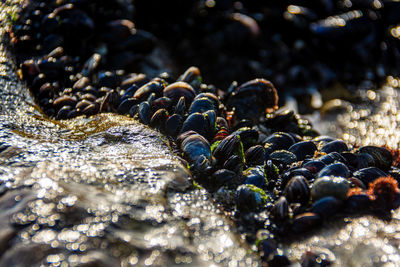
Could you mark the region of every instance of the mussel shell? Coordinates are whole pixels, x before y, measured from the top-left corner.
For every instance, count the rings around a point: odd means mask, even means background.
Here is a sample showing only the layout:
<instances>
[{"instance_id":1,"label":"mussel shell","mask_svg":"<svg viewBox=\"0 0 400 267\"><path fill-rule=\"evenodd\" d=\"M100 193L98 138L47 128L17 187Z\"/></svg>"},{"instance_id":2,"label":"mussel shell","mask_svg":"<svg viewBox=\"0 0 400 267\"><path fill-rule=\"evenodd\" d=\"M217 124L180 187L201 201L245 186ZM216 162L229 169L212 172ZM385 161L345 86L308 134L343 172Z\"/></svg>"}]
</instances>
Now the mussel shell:
<instances>
[{"instance_id":1,"label":"mussel shell","mask_svg":"<svg viewBox=\"0 0 400 267\"><path fill-rule=\"evenodd\" d=\"M220 129L224 129L228 130L229 128L228 122L227 122L225 118L217 116L217 118L216 123L218 128Z\"/></svg>"},{"instance_id":2,"label":"mussel shell","mask_svg":"<svg viewBox=\"0 0 400 267\"><path fill-rule=\"evenodd\" d=\"M311 141L303 141L294 144L288 148L288 151L292 152L295 156L296 154L297 161L299 161L303 160L307 157L313 157L314 155L314 153L317 149L316 145Z\"/></svg>"},{"instance_id":3,"label":"mussel shell","mask_svg":"<svg viewBox=\"0 0 400 267\"><path fill-rule=\"evenodd\" d=\"M265 175L269 182L275 182L279 177L279 170L277 166L273 164L271 160L266 161L266 162L264 166L264 171Z\"/></svg>"},{"instance_id":4,"label":"mussel shell","mask_svg":"<svg viewBox=\"0 0 400 267\"><path fill-rule=\"evenodd\" d=\"M150 121L152 115L150 106L148 102L146 101L139 103L139 107L138 111L139 117L142 122L147 125L151 122Z\"/></svg>"},{"instance_id":5,"label":"mussel shell","mask_svg":"<svg viewBox=\"0 0 400 267\"><path fill-rule=\"evenodd\" d=\"M198 88L200 85L202 81L202 79L200 71L197 67L193 66L191 66L176 80L179 81L185 82L189 84L195 88Z\"/></svg>"},{"instance_id":6,"label":"mussel shell","mask_svg":"<svg viewBox=\"0 0 400 267\"><path fill-rule=\"evenodd\" d=\"M265 151L264 147L260 145L256 145L249 148L245 153L246 164L251 165L249 166L261 165L264 163L265 157Z\"/></svg>"},{"instance_id":7,"label":"mussel shell","mask_svg":"<svg viewBox=\"0 0 400 267\"><path fill-rule=\"evenodd\" d=\"M313 184L311 190L311 196L314 202L315 201L324 197L331 196L338 198L336 199L344 200L347 198L347 194L350 187L350 183L345 179L341 177L326 176L317 179Z\"/></svg>"},{"instance_id":8,"label":"mussel shell","mask_svg":"<svg viewBox=\"0 0 400 267\"><path fill-rule=\"evenodd\" d=\"M236 114L233 114L235 119L234 120L234 129L236 130L242 128L252 128L254 125L254 121L253 121L249 119L243 119L237 120Z\"/></svg>"},{"instance_id":9,"label":"mussel shell","mask_svg":"<svg viewBox=\"0 0 400 267\"><path fill-rule=\"evenodd\" d=\"M209 110L204 113L203 114L204 117L206 122L206 129L205 127L206 133L206 137L211 140L214 135L216 130L216 114L214 110Z\"/></svg>"},{"instance_id":10,"label":"mussel shell","mask_svg":"<svg viewBox=\"0 0 400 267\"><path fill-rule=\"evenodd\" d=\"M128 114L132 117L136 117L135 116L138 112L139 108L139 104L134 104L136 105L133 105L130 109Z\"/></svg>"},{"instance_id":11,"label":"mussel shell","mask_svg":"<svg viewBox=\"0 0 400 267\"><path fill-rule=\"evenodd\" d=\"M243 168L243 162L241 158L237 155L231 155L224 163L222 168L230 170L236 173L240 172Z\"/></svg>"},{"instance_id":12,"label":"mussel shell","mask_svg":"<svg viewBox=\"0 0 400 267\"><path fill-rule=\"evenodd\" d=\"M220 169L213 173L212 178L215 183L219 186L221 186L225 184L232 184L235 182L236 174L235 172L225 169Z\"/></svg>"},{"instance_id":13,"label":"mussel shell","mask_svg":"<svg viewBox=\"0 0 400 267\"><path fill-rule=\"evenodd\" d=\"M264 169L260 166L256 167L252 167L245 170L242 174L244 177L244 184L252 184L260 188L262 188L264 185L266 181L264 173Z\"/></svg>"},{"instance_id":14,"label":"mussel shell","mask_svg":"<svg viewBox=\"0 0 400 267\"><path fill-rule=\"evenodd\" d=\"M312 160L303 164L303 168L307 169L308 170L313 174L315 174L319 172L321 170L326 166L326 164L319 160Z\"/></svg>"},{"instance_id":15,"label":"mussel shell","mask_svg":"<svg viewBox=\"0 0 400 267\"><path fill-rule=\"evenodd\" d=\"M210 146L207 140L202 136L196 133L191 133L183 139L180 146L184 156L189 162L195 162L199 156L203 155L204 156L209 160L211 160L211 153Z\"/></svg>"},{"instance_id":16,"label":"mussel shell","mask_svg":"<svg viewBox=\"0 0 400 267\"><path fill-rule=\"evenodd\" d=\"M94 103L91 103L81 110L81 113L84 115L88 116L92 115L97 114L99 109L99 105Z\"/></svg>"},{"instance_id":17,"label":"mussel shell","mask_svg":"<svg viewBox=\"0 0 400 267\"><path fill-rule=\"evenodd\" d=\"M343 204L343 201L336 198L332 196L328 196L320 199L314 202L312 206L312 211L317 214L322 218L329 218L333 215L340 210Z\"/></svg>"},{"instance_id":18,"label":"mussel shell","mask_svg":"<svg viewBox=\"0 0 400 267\"><path fill-rule=\"evenodd\" d=\"M303 233L313 229L313 228L321 222L321 219L319 215L315 213L311 212L307 212L307 213L300 214L295 217L293 221L292 227L292 231L296 233Z\"/></svg>"},{"instance_id":19,"label":"mussel shell","mask_svg":"<svg viewBox=\"0 0 400 267\"><path fill-rule=\"evenodd\" d=\"M221 128L223 129L218 130L214 136L214 138L212 140L213 143L219 141L223 140L225 138L230 134L226 128Z\"/></svg>"},{"instance_id":20,"label":"mussel shell","mask_svg":"<svg viewBox=\"0 0 400 267\"><path fill-rule=\"evenodd\" d=\"M393 157L391 153L388 149L382 147L372 146L366 146L359 148L359 153L365 153L369 154L374 158L375 166L384 171L388 171L389 170L391 166L393 161Z\"/></svg>"},{"instance_id":21,"label":"mussel shell","mask_svg":"<svg viewBox=\"0 0 400 267\"><path fill-rule=\"evenodd\" d=\"M321 251L315 251L313 248L313 251L307 251L307 252L303 254L301 262L301 267L316 267L320 266L321 267L326 266L324 267L330 266L336 261L336 257L335 256L332 252L327 249L319 250Z\"/></svg>"},{"instance_id":22,"label":"mussel shell","mask_svg":"<svg viewBox=\"0 0 400 267\"><path fill-rule=\"evenodd\" d=\"M194 113L190 115L189 115L185 121L184 122L182 128L180 132L183 133L187 131L192 130L205 137L208 137L209 132L208 125L209 127L208 122L203 114L199 113Z\"/></svg>"},{"instance_id":23,"label":"mussel shell","mask_svg":"<svg viewBox=\"0 0 400 267\"><path fill-rule=\"evenodd\" d=\"M190 164L190 169L192 172L196 177L201 179L202 178L209 179L209 177L213 168L212 169L212 164L205 154L202 154L198 156L192 164Z\"/></svg>"},{"instance_id":24,"label":"mussel shell","mask_svg":"<svg viewBox=\"0 0 400 267\"><path fill-rule=\"evenodd\" d=\"M367 194L363 193L358 194L352 195L347 198L345 206L345 210L350 213L358 213L363 212L371 208L372 206L372 202L370 198Z\"/></svg>"},{"instance_id":25,"label":"mussel shell","mask_svg":"<svg viewBox=\"0 0 400 267\"><path fill-rule=\"evenodd\" d=\"M180 115L183 116L185 115L186 109L186 104L185 97L183 96L181 96L175 106L174 111L175 113Z\"/></svg>"},{"instance_id":26,"label":"mussel shell","mask_svg":"<svg viewBox=\"0 0 400 267\"><path fill-rule=\"evenodd\" d=\"M323 146L320 151L328 154L332 152L336 152L340 153L346 151L348 151L348 147L344 141L340 140L335 140L323 145Z\"/></svg>"},{"instance_id":27,"label":"mussel shell","mask_svg":"<svg viewBox=\"0 0 400 267\"><path fill-rule=\"evenodd\" d=\"M39 98L51 98L53 95L56 89L51 83L46 83L42 85L39 90Z\"/></svg>"},{"instance_id":28,"label":"mussel shell","mask_svg":"<svg viewBox=\"0 0 400 267\"><path fill-rule=\"evenodd\" d=\"M289 180L296 176L302 176L307 179L307 181L311 182L315 178L313 174L308 170L305 168L294 167L289 169L281 176L282 180L282 186L285 186Z\"/></svg>"},{"instance_id":29,"label":"mussel shell","mask_svg":"<svg viewBox=\"0 0 400 267\"><path fill-rule=\"evenodd\" d=\"M93 103L89 101L84 99L84 100L79 101L76 105L77 106L75 106L78 112L81 113L82 111L83 110L88 106L92 104Z\"/></svg>"},{"instance_id":30,"label":"mussel shell","mask_svg":"<svg viewBox=\"0 0 400 267\"><path fill-rule=\"evenodd\" d=\"M98 79L97 84L98 88L104 87L115 88L116 88L117 84L118 83L116 74L114 72L106 71L104 72L100 72L98 76Z\"/></svg>"},{"instance_id":31,"label":"mussel shell","mask_svg":"<svg viewBox=\"0 0 400 267\"><path fill-rule=\"evenodd\" d=\"M155 128L162 130L164 129L165 123L168 118L168 114L167 110L166 110L162 108L162 109L157 110L152 116L149 123L150 127Z\"/></svg>"},{"instance_id":32,"label":"mussel shell","mask_svg":"<svg viewBox=\"0 0 400 267\"><path fill-rule=\"evenodd\" d=\"M147 101L149 103L150 107L151 107L154 100L156 100L156 98L157 98L155 93L154 92L152 93L148 96Z\"/></svg>"},{"instance_id":33,"label":"mussel shell","mask_svg":"<svg viewBox=\"0 0 400 267\"><path fill-rule=\"evenodd\" d=\"M253 185L249 185L243 184L238 187L236 193L236 201L237 209L242 212L250 212L256 210L260 208L266 204L266 197L265 193L262 189L258 188Z\"/></svg>"},{"instance_id":34,"label":"mussel shell","mask_svg":"<svg viewBox=\"0 0 400 267\"><path fill-rule=\"evenodd\" d=\"M354 153L348 152L341 152L342 157L346 160L347 164L347 165L349 168L350 169L357 169L358 163L359 165L359 160L358 156ZM363 154L368 156L370 156L367 154Z\"/></svg>"},{"instance_id":35,"label":"mussel shell","mask_svg":"<svg viewBox=\"0 0 400 267\"><path fill-rule=\"evenodd\" d=\"M70 118L68 116L69 113L72 109L72 107L67 105L65 106L63 106L58 112L56 118L58 120L66 119Z\"/></svg>"},{"instance_id":36,"label":"mussel shell","mask_svg":"<svg viewBox=\"0 0 400 267\"><path fill-rule=\"evenodd\" d=\"M218 162L224 162L233 155L237 153L239 153L239 151L241 144L240 138L238 136L231 134L225 138L218 144L213 153L214 157L216 158Z\"/></svg>"},{"instance_id":37,"label":"mussel shell","mask_svg":"<svg viewBox=\"0 0 400 267\"><path fill-rule=\"evenodd\" d=\"M308 203L308 202L310 198L310 189L308 181L302 176L295 176L288 182L283 192L284 197L285 196L289 203L299 203L304 204Z\"/></svg>"},{"instance_id":38,"label":"mussel shell","mask_svg":"<svg viewBox=\"0 0 400 267\"><path fill-rule=\"evenodd\" d=\"M347 162L346 160L340 153L336 152L332 152L319 158L319 160L326 164L327 165L331 164L335 162L341 162L345 164L347 164Z\"/></svg>"},{"instance_id":39,"label":"mussel shell","mask_svg":"<svg viewBox=\"0 0 400 267\"><path fill-rule=\"evenodd\" d=\"M74 90L79 91L83 90L83 89L89 85L90 85L90 79L86 77L82 77L74 83L72 87Z\"/></svg>"},{"instance_id":40,"label":"mussel shell","mask_svg":"<svg viewBox=\"0 0 400 267\"><path fill-rule=\"evenodd\" d=\"M257 119L265 112L271 113L278 108L278 97L277 92L275 88L272 83L266 80L262 79L256 79L247 82L238 87L233 91L228 99L227 104L228 108L235 108L236 115L238 119L248 118L252 120Z\"/></svg>"},{"instance_id":41,"label":"mussel shell","mask_svg":"<svg viewBox=\"0 0 400 267\"><path fill-rule=\"evenodd\" d=\"M137 89L149 82L149 80L146 76L145 74L141 73L140 74L134 73L130 73L132 74L128 74L122 81L120 85L123 90L127 90L129 88L134 85L138 88Z\"/></svg>"},{"instance_id":42,"label":"mussel shell","mask_svg":"<svg viewBox=\"0 0 400 267\"><path fill-rule=\"evenodd\" d=\"M276 132L267 137L263 142L264 143L264 147L270 151L281 150L287 149L295 143L295 141L293 137L289 134L284 132Z\"/></svg>"},{"instance_id":43,"label":"mussel shell","mask_svg":"<svg viewBox=\"0 0 400 267\"><path fill-rule=\"evenodd\" d=\"M206 98L198 98L193 101L189 109L189 114L195 113L196 112L203 113L210 110L214 110L214 106L212 102Z\"/></svg>"},{"instance_id":44,"label":"mussel shell","mask_svg":"<svg viewBox=\"0 0 400 267\"><path fill-rule=\"evenodd\" d=\"M287 126L293 124L297 125L297 119L295 113L291 110L286 109L281 111L276 112L272 115L273 114L268 114L264 125L268 128L281 131L283 132L287 132Z\"/></svg>"},{"instance_id":45,"label":"mussel shell","mask_svg":"<svg viewBox=\"0 0 400 267\"><path fill-rule=\"evenodd\" d=\"M372 182L381 177L386 177L387 175L387 173L376 167L367 167L369 168L364 168L357 171L353 173L353 176L358 179L360 180L367 186Z\"/></svg>"},{"instance_id":46,"label":"mussel shell","mask_svg":"<svg viewBox=\"0 0 400 267\"><path fill-rule=\"evenodd\" d=\"M124 100L123 100L120 104L117 109L118 113L122 115L127 114L128 114L130 110L133 106L138 104L140 103L137 99L133 98L128 98Z\"/></svg>"},{"instance_id":47,"label":"mussel shell","mask_svg":"<svg viewBox=\"0 0 400 267\"><path fill-rule=\"evenodd\" d=\"M179 132L183 120L181 115L177 114L174 114L168 118L165 123L165 130L167 134L173 137L176 137Z\"/></svg>"},{"instance_id":48,"label":"mussel shell","mask_svg":"<svg viewBox=\"0 0 400 267\"><path fill-rule=\"evenodd\" d=\"M165 110L169 111L171 106L172 106L172 100L166 97L160 97L151 102L151 109L154 111L161 109L165 109Z\"/></svg>"},{"instance_id":49,"label":"mussel shell","mask_svg":"<svg viewBox=\"0 0 400 267\"><path fill-rule=\"evenodd\" d=\"M360 179L353 177L348 178L348 181L351 182L351 186L354 187L358 187L365 190L367 189L367 187Z\"/></svg>"},{"instance_id":50,"label":"mussel shell","mask_svg":"<svg viewBox=\"0 0 400 267\"><path fill-rule=\"evenodd\" d=\"M357 169L361 169L369 167L374 167L375 165L375 161L373 156L367 153L358 153L360 154L356 154L357 158Z\"/></svg>"},{"instance_id":51,"label":"mussel shell","mask_svg":"<svg viewBox=\"0 0 400 267\"><path fill-rule=\"evenodd\" d=\"M260 243L260 247L259 249L262 259L265 261L272 259L273 255L276 254L278 246L277 247L276 241L272 238L265 238L267 239L263 239Z\"/></svg>"},{"instance_id":52,"label":"mussel shell","mask_svg":"<svg viewBox=\"0 0 400 267\"><path fill-rule=\"evenodd\" d=\"M153 80L147 83L141 87L134 93L133 98L141 100L146 100L153 92L158 97L160 97L165 87L165 81L164 81L161 79L156 79L158 80Z\"/></svg>"},{"instance_id":53,"label":"mussel shell","mask_svg":"<svg viewBox=\"0 0 400 267\"><path fill-rule=\"evenodd\" d=\"M195 99L195 100L201 98L205 98L212 102L214 106L214 110L217 111L218 111L221 104L219 99L215 94L208 92L204 92L206 93L201 93L196 96Z\"/></svg>"},{"instance_id":54,"label":"mussel shell","mask_svg":"<svg viewBox=\"0 0 400 267\"><path fill-rule=\"evenodd\" d=\"M240 128L234 132L232 134L240 136L240 139L243 145L243 147L246 151L249 147L256 145L258 140L259 134L257 130L247 127L243 127L241 128Z\"/></svg>"},{"instance_id":55,"label":"mussel shell","mask_svg":"<svg viewBox=\"0 0 400 267\"><path fill-rule=\"evenodd\" d=\"M194 90L188 83L182 82L176 82L171 84L164 88L163 92L164 96L165 96L171 99L174 104L178 102L178 100L183 96L185 99L185 103L190 104L193 100L196 94Z\"/></svg>"},{"instance_id":56,"label":"mussel shell","mask_svg":"<svg viewBox=\"0 0 400 267\"><path fill-rule=\"evenodd\" d=\"M282 166L284 168L297 161L297 160L296 156L292 153L286 150L279 150L272 152L267 159L273 160L272 161L273 163L278 166Z\"/></svg>"},{"instance_id":57,"label":"mussel shell","mask_svg":"<svg viewBox=\"0 0 400 267\"><path fill-rule=\"evenodd\" d=\"M281 196L274 204L274 205L271 210L271 214L273 215L275 219L280 220L284 220L288 218L289 216L290 211L289 204L287 200L284 196Z\"/></svg>"},{"instance_id":58,"label":"mussel shell","mask_svg":"<svg viewBox=\"0 0 400 267\"><path fill-rule=\"evenodd\" d=\"M182 133L177 136L176 140L175 140L177 145L180 146L181 146L183 141L187 138L192 135L198 135L198 133L192 130L188 131Z\"/></svg>"},{"instance_id":59,"label":"mussel shell","mask_svg":"<svg viewBox=\"0 0 400 267\"><path fill-rule=\"evenodd\" d=\"M349 177L350 173L350 172L347 166L344 164L340 162L336 163L335 163L328 165L321 170L317 175L317 177L330 176L337 176L346 178Z\"/></svg>"},{"instance_id":60,"label":"mussel shell","mask_svg":"<svg viewBox=\"0 0 400 267\"><path fill-rule=\"evenodd\" d=\"M74 106L77 104L77 100L76 97L67 95L63 95L55 99L53 103L53 107L57 110L64 106Z\"/></svg>"}]
</instances>

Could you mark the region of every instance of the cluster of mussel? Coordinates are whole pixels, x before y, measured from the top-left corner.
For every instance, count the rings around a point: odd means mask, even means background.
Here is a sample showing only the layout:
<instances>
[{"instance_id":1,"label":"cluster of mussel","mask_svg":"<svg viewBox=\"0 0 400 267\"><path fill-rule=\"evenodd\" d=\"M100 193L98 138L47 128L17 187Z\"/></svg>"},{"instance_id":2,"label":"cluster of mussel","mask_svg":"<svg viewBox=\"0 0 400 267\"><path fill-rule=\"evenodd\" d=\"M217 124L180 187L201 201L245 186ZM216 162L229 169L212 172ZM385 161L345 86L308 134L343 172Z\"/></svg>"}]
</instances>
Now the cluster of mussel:
<instances>
[{"instance_id":1,"label":"cluster of mussel","mask_svg":"<svg viewBox=\"0 0 400 267\"><path fill-rule=\"evenodd\" d=\"M311 87L323 88L337 81L347 85L357 85L363 81L370 81L374 83L384 80L386 75L394 75L398 74L400 56L398 26L400 22L400 2L393 0L316 0L306 1L300 0L246 1L224 0L172 1L148 0L135 3L138 11L136 18L137 24L165 40L167 45L171 45L174 58L180 59L182 63L198 66L206 77L210 77L217 86L222 87L228 86L227 81L236 80L242 83L252 77L268 77L278 87L287 92ZM297 93L305 94L303 89ZM154 10L154 5L161 8Z\"/></svg>"},{"instance_id":2,"label":"cluster of mussel","mask_svg":"<svg viewBox=\"0 0 400 267\"><path fill-rule=\"evenodd\" d=\"M240 84L234 81L226 91L219 90L214 86L203 83L200 71L197 67L190 67L176 79L165 72L153 78L139 72L126 74L122 69L140 69L141 59L152 50L155 44L154 37L146 32L137 30L129 19L120 19L130 9L121 7L122 1L115 1L115 5L86 1L71 1L63 4L40 4L31 11L27 19L16 25L14 30L17 53L36 56L28 59L21 58L21 74L42 110L49 116L58 119L67 119L82 115L92 115L102 112L115 112L133 117L167 135L174 149L185 160L197 183L205 187L220 201L249 241L256 244L261 256L270 266L288 264L289 260L278 252L276 240L308 231L336 216L340 217L360 213L383 214L399 205L399 193L396 179L400 179L400 172L392 166L393 156L386 148L372 146L352 147L342 141L319 135L312 128L310 123L290 110L278 110L278 98L277 91L272 83L264 79L256 79ZM317 255L310 253L303 259L306 263L321 260Z\"/></svg>"},{"instance_id":3,"label":"cluster of mussel","mask_svg":"<svg viewBox=\"0 0 400 267\"><path fill-rule=\"evenodd\" d=\"M17 58L21 63L20 74L28 85L38 104L47 115L61 119L71 118L80 115L90 115L105 111L111 111L115 98L117 88L126 89L129 85L129 79L144 78L125 73L124 69L135 69L139 71L145 67L145 57L152 51L156 44L156 39L151 33L137 29L131 20L133 6L123 1L51 1L47 2L34 2L28 6L20 20L14 25L11 34Z\"/></svg>"}]
</instances>

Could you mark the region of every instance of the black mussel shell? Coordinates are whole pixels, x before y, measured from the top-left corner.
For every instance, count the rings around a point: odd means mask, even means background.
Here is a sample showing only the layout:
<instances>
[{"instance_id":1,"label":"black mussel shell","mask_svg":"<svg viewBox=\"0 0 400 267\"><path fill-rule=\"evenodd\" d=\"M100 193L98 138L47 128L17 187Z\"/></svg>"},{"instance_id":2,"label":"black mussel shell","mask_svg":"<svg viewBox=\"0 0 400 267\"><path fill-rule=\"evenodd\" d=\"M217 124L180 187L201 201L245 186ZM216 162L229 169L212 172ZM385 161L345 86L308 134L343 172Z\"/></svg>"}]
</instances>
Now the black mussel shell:
<instances>
[{"instance_id":1,"label":"black mussel shell","mask_svg":"<svg viewBox=\"0 0 400 267\"><path fill-rule=\"evenodd\" d=\"M348 151L348 147L344 141L340 140L335 140L333 141L332 141L323 145L320 151L328 154L332 152L337 152L342 153L340 152Z\"/></svg>"},{"instance_id":2,"label":"black mussel shell","mask_svg":"<svg viewBox=\"0 0 400 267\"><path fill-rule=\"evenodd\" d=\"M231 155L224 163L222 168L230 170L236 173L238 173L242 171L243 167L243 162L241 158L237 155Z\"/></svg>"},{"instance_id":3,"label":"black mussel shell","mask_svg":"<svg viewBox=\"0 0 400 267\"><path fill-rule=\"evenodd\" d=\"M165 96L171 99L174 104L177 103L179 99L183 96L185 99L185 103L187 104L191 104L196 94L194 90L188 83L182 82L176 82L171 84L164 88L163 92L164 96Z\"/></svg>"},{"instance_id":4,"label":"black mussel shell","mask_svg":"<svg viewBox=\"0 0 400 267\"><path fill-rule=\"evenodd\" d=\"M381 177L386 177L387 175L387 173L380 169L376 167L369 167L367 168L361 169L353 173L353 176L358 179L360 180L367 186L372 182L377 179Z\"/></svg>"},{"instance_id":5,"label":"black mussel shell","mask_svg":"<svg viewBox=\"0 0 400 267\"><path fill-rule=\"evenodd\" d=\"M335 214L340 210L343 204L343 201L336 198L332 196L329 196L322 198L313 203L312 207L312 211L320 216L321 218L328 219Z\"/></svg>"},{"instance_id":6,"label":"black mussel shell","mask_svg":"<svg viewBox=\"0 0 400 267\"><path fill-rule=\"evenodd\" d=\"M247 169L243 171L242 175L244 176L244 184L251 184L261 188L263 187L266 181L265 180L264 170L261 165L257 167L252 167Z\"/></svg>"},{"instance_id":7,"label":"black mussel shell","mask_svg":"<svg viewBox=\"0 0 400 267\"><path fill-rule=\"evenodd\" d=\"M181 115L177 114L174 114L168 118L165 123L165 130L167 134L173 137L176 137L179 132L180 128L182 124L183 119Z\"/></svg>"},{"instance_id":8,"label":"black mussel shell","mask_svg":"<svg viewBox=\"0 0 400 267\"><path fill-rule=\"evenodd\" d=\"M152 115L150 106L148 102L146 101L139 103L139 107L138 111L139 117L142 122L147 125L151 122L150 121Z\"/></svg>"},{"instance_id":9,"label":"black mussel shell","mask_svg":"<svg viewBox=\"0 0 400 267\"><path fill-rule=\"evenodd\" d=\"M174 108L174 112L179 115L184 116L186 111L186 106L185 102L186 104L185 97L183 96L181 96L176 104Z\"/></svg>"},{"instance_id":10,"label":"black mussel shell","mask_svg":"<svg viewBox=\"0 0 400 267\"><path fill-rule=\"evenodd\" d=\"M274 164L278 166L282 166L282 168L285 168L293 163L297 161L297 160L296 156L292 153L286 150L279 150L272 152L267 159L267 160L271 159Z\"/></svg>"},{"instance_id":11,"label":"black mussel shell","mask_svg":"<svg viewBox=\"0 0 400 267\"><path fill-rule=\"evenodd\" d=\"M256 145L249 148L245 153L246 164L253 166L257 165L261 165L264 163L265 157L265 151L264 147L260 145Z\"/></svg>"},{"instance_id":12,"label":"black mussel shell","mask_svg":"<svg viewBox=\"0 0 400 267\"><path fill-rule=\"evenodd\" d=\"M232 134L240 136L240 139L243 145L243 147L246 151L249 147L256 145L258 140L259 134L257 130L247 127L243 127L241 128L240 128L234 132Z\"/></svg>"},{"instance_id":13,"label":"black mussel shell","mask_svg":"<svg viewBox=\"0 0 400 267\"><path fill-rule=\"evenodd\" d=\"M205 137L208 137L209 132L208 131L208 123L204 115L200 113L194 113L190 115L189 115L185 121L184 122L182 128L180 132L183 133L187 131L192 130Z\"/></svg>"},{"instance_id":14,"label":"black mussel shell","mask_svg":"<svg viewBox=\"0 0 400 267\"><path fill-rule=\"evenodd\" d=\"M288 182L283 192L284 197L285 196L289 203L295 203L306 204L309 202L310 198L310 187L308 182L306 178L302 176L295 176Z\"/></svg>"},{"instance_id":15,"label":"black mussel shell","mask_svg":"<svg viewBox=\"0 0 400 267\"><path fill-rule=\"evenodd\" d=\"M128 114L130 110L134 105L138 105L140 103L137 99L133 98L128 98L124 100L120 103L120 104L117 109L118 113L122 115L127 114Z\"/></svg>"},{"instance_id":16,"label":"black mussel shell","mask_svg":"<svg viewBox=\"0 0 400 267\"><path fill-rule=\"evenodd\" d=\"M281 196L274 204L274 205L271 210L271 213L277 221L282 221L287 219L288 218L289 218L290 209L289 204L287 200L284 196Z\"/></svg>"},{"instance_id":17,"label":"black mussel shell","mask_svg":"<svg viewBox=\"0 0 400 267\"><path fill-rule=\"evenodd\" d=\"M137 99L142 101L145 100L153 93L158 97L160 97L165 87L165 83L166 82L161 79L154 79L141 87L134 93L133 98Z\"/></svg>"},{"instance_id":18,"label":"black mussel shell","mask_svg":"<svg viewBox=\"0 0 400 267\"><path fill-rule=\"evenodd\" d=\"M150 121L149 125L154 128L156 128L162 130L164 129L165 123L168 118L168 111L162 108L156 111L151 118Z\"/></svg>"},{"instance_id":19,"label":"black mussel shell","mask_svg":"<svg viewBox=\"0 0 400 267\"><path fill-rule=\"evenodd\" d=\"M211 110L215 111L213 103L207 98L196 98L192 103L189 109L189 114L195 113L196 112L203 113L208 111Z\"/></svg>"},{"instance_id":20,"label":"black mussel shell","mask_svg":"<svg viewBox=\"0 0 400 267\"><path fill-rule=\"evenodd\" d=\"M375 166L384 171L388 171L389 170L391 166L393 161L393 157L391 153L388 149L382 147L372 146L366 146L359 148L359 153L365 153L369 154L374 158Z\"/></svg>"},{"instance_id":21,"label":"black mussel shell","mask_svg":"<svg viewBox=\"0 0 400 267\"><path fill-rule=\"evenodd\" d=\"M224 162L233 155L237 153L239 153L239 151L241 144L240 138L238 136L231 134L233 135L230 135L225 138L218 144L213 153L214 157L216 158L218 162Z\"/></svg>"},{"instance_id":22,"label":"black mussel shell","mask_svg":"<svg viewBox=\"0 0 400 267\"><path fill-rule=\"evenodd\" d=\"M200 156L204 156L207 160L211 161L211 153L210 146L207 140L202 136L194 132L193 133L189 132L186 137L181 135L180 137L182 141L180 146L184 156L189 162L196 162L196 161Z\"/></svg>"},{"instance_id":23,"label":"black mussel shell","mask_svg":"<svg viewBox=\"0 0 400 267\"><path fill-rule=\"evenodd\" d=\"M347 164L347 162L346 160L340 153L336 152L332 152L319 158L319 160L326 164L327 165L331 164L335 162L340 162L346 164Z\"/></svg>"},{"instance_id":24,"label":"black mussel shell","mask_svg":"<svg viewBox=\"0 0 400 267\"><path fill-rule=\"evenodd\" d=\"M232 109L233 107L235 110L235 114L239 120L245 118L252 120L256 120L266 112L270 113L277 109L278 105L278 97L277 92L275 88L272 83L266 80L262 79L256 79L247 82L238 87L233 91L228 99L227 104L228 108Z\"/></svg>"},{"instance_id":25,"label":"black mussel shell","mask_svg":"<svg viewBox=\"0 0 400 267\"><path fill-rule=\"evenodd\" d=\"M260 208L266 204L266 199L265 194L262 189L256 187L252 185L241 185L237 188L236 195L236 201L237 209L242 212L247 213L245 212L250 212L256 210Z\"/></svg>"},{"instance_id":26,"label":"black mussel shell","mask_svg":"<svg viewBox=\"0 0 400 267\"><path fill-rule=\"evenodd\" d=\"M307 213L300 214L295 217L293 221L292 227L292 231L296 233L303 233L311 230L321 222L321 219L319 215L315 213L311 212L307 212Z\"/></svg>"},{"instance_id":27,"label":"black mussel shell","mask_svg":"<svg viewBox=\"0 0 400 267\"><path fill-rule=\"evenodd\" d=\"M313 157L314 155L314 153L317 149L316 145L311 141L303 141L293 144L290 148L289 146L288 151L292 152L295 156L296 154L297 161L299 161L303 160L307 157Z\"/></svg>"},{"instance_id":28,"label":"black mussel shell","mask_svg":"<svg viewBox=\"0 0 400 267\"><path fill-rule=\"evenodd\" d=\"M308 170L313 174L315 174L319 172L321 170L326 166L326 164L319 160L312 160L303 164L303 168L307 169Z\"/></svg>"},{"instance_id":29,"label":"black mussel shell","mask_svg":"<svg viewBox=\"0 0 400 267\"><path fill-rule=\"evenodd\" d=\"M264 146L266 150L266 158L271 153L276 150L282 150L287 149L295 143L295 141L293 137L289 134L284 132L276 132L269 136L264 140L263 139Z\"/></svg>"},{"instance_id":30,"label":"black mussel shell","mask_svg":"<svg viewBox=\"0 0 400 267\"><path fill-rule=\"evenodd\" d=\"M236 174L235 172L225 169L220 169L213 173L212 177L213 181L218 185L216 186L221 186L227 184L227 185L231 185L235 182Z\"/></svg>"},{"instance_id":31,"label":"black mussel shell","mask_svg":"<svg viewBox=\"0 0 400 267\"><path fill-rule=\"evenodd\" d=\"M344 164L340 162L332 164L331 164L323 168L317 175L317 177L332 176L344 177L345 178L349 177L350 173L350 172L347 166Z\"/></svg>"}]
</instances>

